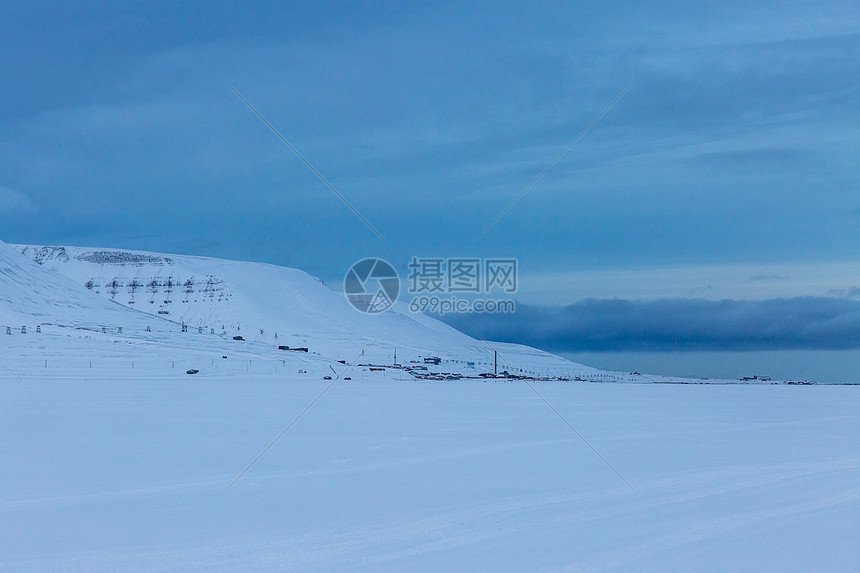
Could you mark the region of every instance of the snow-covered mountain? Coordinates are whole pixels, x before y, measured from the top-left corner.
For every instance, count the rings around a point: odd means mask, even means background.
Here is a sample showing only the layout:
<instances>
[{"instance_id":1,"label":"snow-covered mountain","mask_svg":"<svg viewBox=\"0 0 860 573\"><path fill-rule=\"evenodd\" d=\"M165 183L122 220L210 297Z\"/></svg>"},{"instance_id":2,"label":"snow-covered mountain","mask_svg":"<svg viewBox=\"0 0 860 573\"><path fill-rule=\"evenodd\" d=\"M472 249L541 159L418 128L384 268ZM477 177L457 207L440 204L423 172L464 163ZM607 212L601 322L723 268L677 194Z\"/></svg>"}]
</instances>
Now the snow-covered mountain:
<instances>
[{"instance_id":1,"label":"snow-covered mountain","mask_svg":"<svg viewBox=\"0 0 860 573\"><path fill-rule=\"evenodd\" d=\"M176 329L176 325L163 318L147 316L92 293L67 277L35 264L15 251L12 247L0 241L0 324L4 332L13 328L16 332L39 328L78 330L116 334L124 327L128 335L147 333L146 337L154 338Z\"/></svg>"},{"instance_id":2,"label":"snow-covered mountain","mask_svg":"<svg viewBox=\"0 0 860 573\"><path fill-rule=\"evenodd\" d=\"M157 321L166 319L175 324L186 324L189 334L216 336L230 340L235 336L274 348L278 346L303 347L331 359L352 361L372 342L377 358L381 353L392 362L395 348L400 362L435 356L467 366L471 361L477 371L492 367L494 350L499 350L501 368L575 376L596 371L539 350L514 344L493 343L492 347L426 315L410 312L405 304L399 303L386 313L371 315L356 311L342 295L303 271L261 263L241 262L199 257L102 248L17 245L17 251L31 260L39 270L37 282L48 276L61 275L76 283L77 288L100 300L103 306L124 306Z\"/></svg>"}]
</instances>

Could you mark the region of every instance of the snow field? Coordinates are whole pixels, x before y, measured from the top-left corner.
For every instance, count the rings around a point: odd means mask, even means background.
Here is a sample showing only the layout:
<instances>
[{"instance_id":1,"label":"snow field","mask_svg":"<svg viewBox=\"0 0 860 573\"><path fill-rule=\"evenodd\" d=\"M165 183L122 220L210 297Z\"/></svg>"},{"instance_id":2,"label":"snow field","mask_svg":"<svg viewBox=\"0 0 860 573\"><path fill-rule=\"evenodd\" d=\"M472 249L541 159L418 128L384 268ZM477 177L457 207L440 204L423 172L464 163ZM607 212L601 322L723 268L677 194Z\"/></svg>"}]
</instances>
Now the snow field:
<instances>
[{"instance_id":1,"label":"snow field","mask_svg":"<svg viewBox=\"0 0 860 573\"><path fill-rule=\"evenodd\" d=\"M402 382L360 370L351 382L338 381L233 487L224 489L329 383L317 377L231 374L75 379L32 375L22 380L0 377L0 423L4 469L0 483L0 570L49 570L391 570L725 571L729 570L848 571L860 564L860 464L858 398L853 387L624 385L575 383L537 383L538 390L637 490L631 491L521 382Z\"/></svg>"}]
</instances>

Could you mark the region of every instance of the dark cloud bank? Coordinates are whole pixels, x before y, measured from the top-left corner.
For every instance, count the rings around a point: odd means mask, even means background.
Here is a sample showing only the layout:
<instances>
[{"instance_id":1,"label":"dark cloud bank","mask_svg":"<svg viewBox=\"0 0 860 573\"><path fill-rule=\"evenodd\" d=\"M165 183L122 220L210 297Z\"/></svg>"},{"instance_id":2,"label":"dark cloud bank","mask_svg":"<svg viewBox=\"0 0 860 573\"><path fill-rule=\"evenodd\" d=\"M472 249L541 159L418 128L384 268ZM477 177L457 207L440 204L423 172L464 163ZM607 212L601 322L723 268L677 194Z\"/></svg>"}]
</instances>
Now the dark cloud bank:
<instances>
[{"instance_id":1,"label":"dark cloud bank","mask_svg":"<svg viewBox=\"0 0 860 573\"><path fill-rule=\"evenodd\" d=\"M790 349L860 349L860 301L843 298L814 297L758 301L685 299L646 301L587 299L565 307L542 307L519 304L515 314L453 314L442 317L449 324L471 335L477 333L489 340L521 343L556 352L611 351L783 350Z\"/></svg>"}]
</instances>

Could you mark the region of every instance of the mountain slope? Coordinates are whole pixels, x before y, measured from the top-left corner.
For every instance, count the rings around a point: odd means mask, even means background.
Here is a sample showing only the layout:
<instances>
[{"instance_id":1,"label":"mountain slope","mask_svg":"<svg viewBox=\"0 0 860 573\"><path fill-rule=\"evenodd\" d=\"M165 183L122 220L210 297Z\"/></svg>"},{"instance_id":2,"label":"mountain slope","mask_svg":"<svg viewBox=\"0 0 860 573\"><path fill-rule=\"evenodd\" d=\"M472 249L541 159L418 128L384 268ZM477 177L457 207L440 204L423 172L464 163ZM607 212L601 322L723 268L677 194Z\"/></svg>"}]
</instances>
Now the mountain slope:
<instances>
[{"instance_id":1,"label":"mountain slope","mask_svg":"<svg viewBox=\"0 0 860 573\"><path fill-rule=\"evenodd\" d=\"M235 336L276 346L307 347L311 351L334 359L353 360L370 344L374 345L374 357L382 355L391 363L396 348L399 363L432 355L445 359L475 363L475 369L492 369L494 349L500 351L500 370L511 368L525 372L589 373L595 371L538 350L517 345L492 343L492 347L426 315L413 313L401 302L384 314L370 315L356 311L344 297L303 271L266 264L115 249L18 245L17 250L43 267L68 277L97 295L147 314L187 324L190 331L229 338Z\"/></svg>"},{"instance_id":2,"label":"mountain slope","mask_svg":"<svg viewBox=\"0 0 860 573\"><path fill-rule=\"evenodd\" d=\"M0 335L5 334L7 328L20 332L24 328L46 327L78 329L116 333L122 327L127 335L143 335L149 329L148 336L152 337L178 329L176 325L162 318L149 316L97 296L68 278L45 268L22 256L10 246L0 241L0 326L4 327Z\"/></svg>"}]
</instances>

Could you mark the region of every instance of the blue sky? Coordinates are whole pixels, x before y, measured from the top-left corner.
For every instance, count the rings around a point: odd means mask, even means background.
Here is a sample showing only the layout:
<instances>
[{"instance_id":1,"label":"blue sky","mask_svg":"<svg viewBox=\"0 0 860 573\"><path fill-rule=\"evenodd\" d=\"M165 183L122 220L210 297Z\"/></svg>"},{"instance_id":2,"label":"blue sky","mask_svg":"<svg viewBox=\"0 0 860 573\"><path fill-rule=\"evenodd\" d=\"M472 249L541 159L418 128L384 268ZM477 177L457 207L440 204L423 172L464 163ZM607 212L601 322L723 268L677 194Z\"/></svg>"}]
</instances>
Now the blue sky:
<instances>
[{"instance_id":1,"label":"blue sky","mask_svg":"<svg viewBox=\"0 0 860 573\"><path fill-rule=\"evenodd\" d=\"M252 8L216 3L42 3L0 6L0 99L0 238L6 242L109 246L263 261L302 268L336 285L352 262L368 256L383 256L403 270L411 256L498 256L519 258L522 302L563 322L587 299L669 303L653 319L687 315L693 299L746 301L789 300L780 312L805 316L810 298L839 299L846 324L860 325L857 312L860 224L860 12L854 2L493 3L261 3ZM475 246L471 241L619 92L633 84L623 99ZM227 87L227 81L239 91L388 239L387 247L271 133ZM795 348L798 339L789 328L766 344ZM749 330L738 327L735 347L749 347ZM486 323L486 331L510 338L516 335ZM630 348L651 348L647 334ZM859 340L851 329L843 341Z\"/></svg>"}]
</instances>

